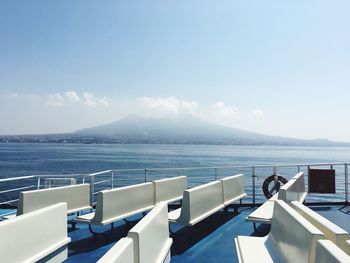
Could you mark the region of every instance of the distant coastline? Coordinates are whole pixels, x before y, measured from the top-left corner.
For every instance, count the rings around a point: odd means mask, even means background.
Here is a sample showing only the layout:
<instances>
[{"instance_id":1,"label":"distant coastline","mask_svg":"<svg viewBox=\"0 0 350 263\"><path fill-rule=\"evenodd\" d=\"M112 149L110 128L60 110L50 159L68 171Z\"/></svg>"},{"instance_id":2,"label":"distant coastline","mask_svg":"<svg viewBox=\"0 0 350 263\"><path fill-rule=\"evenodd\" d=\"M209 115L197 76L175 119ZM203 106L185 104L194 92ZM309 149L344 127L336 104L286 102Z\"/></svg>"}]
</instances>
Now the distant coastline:
<instances>
[{"instance_id":1,"label":"distant coastline","mask_svg":"<svg viewBox=\"0 0 350 263\"><path fill-rule=\"evenodd\" d=\"M350 143L333 141L326 139L316 139L310 140L267 135L219 125L207 122L192 116L182 116L174 118L148 118L134 115L130 115L118 121L111 123L84 129L69 133L43 134L11 135L0 135L0 143L12 142L21 143L66 143L89 144L168 144L201 145L212 145L273 146L350 146Z\"/></svg>"},{"instance_id":2,"label":"distant coastline","mask_svg":"<svg viewBox=\"0 0 350 263\"><path fill-rule=\"evenodd\" d=\"M56 134L54 135L10 135L0 136L0 143L38 143L77 144L153 144L196 145L226 145L249 146L304 146L337 147L341 146L346 147L350 147L350 143L334 142L329 141L321 142L317 141L295 142L283 142L278 140L274 143L273 141L266 142L260 141L252 142L248 142L236 140L199 140L201 139L193 140L188 140L179 138L169 139L165 138L159 139L154 138L150 139L140 138L112 138L95 136L82 136L62 134Z\"/></svg>"}]
</instances>

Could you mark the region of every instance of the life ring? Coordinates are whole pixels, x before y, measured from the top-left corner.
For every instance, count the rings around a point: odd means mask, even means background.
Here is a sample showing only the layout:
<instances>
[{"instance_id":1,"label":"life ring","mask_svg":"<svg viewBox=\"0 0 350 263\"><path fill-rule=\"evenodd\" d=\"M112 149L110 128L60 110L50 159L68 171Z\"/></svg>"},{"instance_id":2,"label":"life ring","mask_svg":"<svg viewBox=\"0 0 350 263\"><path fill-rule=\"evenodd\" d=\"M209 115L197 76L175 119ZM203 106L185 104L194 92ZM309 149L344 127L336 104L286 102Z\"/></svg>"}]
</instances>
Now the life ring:
<instances>
[{"instance_id":1,"label":"life ring","mask_svg":"<svg viewBox=\"0 0 350 263\"><path fill-rule=\"evenodd\" d=\"M279 191L282 182L282 185L286 184L289 181L285 178L277 174L275 176L274 174L268 177L267 177L263 183L262 189L265 196L268 199L272 197L274 192L276 192L275 193ZM269 186L269 185L272 181L274 184L274 185L270 191Z\"/></svg>"}]
</instances>

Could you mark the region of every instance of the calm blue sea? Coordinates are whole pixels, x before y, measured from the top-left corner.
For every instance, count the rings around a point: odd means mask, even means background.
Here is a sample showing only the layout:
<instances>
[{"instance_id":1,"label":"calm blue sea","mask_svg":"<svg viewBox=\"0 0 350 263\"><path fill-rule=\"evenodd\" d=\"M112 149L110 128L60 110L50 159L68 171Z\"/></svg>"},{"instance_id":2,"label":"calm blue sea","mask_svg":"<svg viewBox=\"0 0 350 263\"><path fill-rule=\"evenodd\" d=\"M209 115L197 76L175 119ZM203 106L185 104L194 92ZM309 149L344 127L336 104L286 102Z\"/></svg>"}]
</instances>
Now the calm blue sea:
<instances>
[{"instance_id":1,"label":"calm blue sea","mask_svg":"<svg viewBox=\"0 0 350 263\"><path fill-rule=\"evenodd\" d=\"M94 144L60 144L18 143L1 143L0 148L0 178L4 178L28 175L84 173L91 173L111 169L141 168L190 167L221 166L244 165L314 163L345 162L350 161L350 147L296 147L274 146L243 146L221 145L160 145L104 144L100 145ZM181 172L151 172L147 175L151 179L184 173L190 177L189 184L194 185L214 179L215 176L219 177L236 173L244 173L247 177L247 185L251 185L251 169L226 169L212 170L205 169L200 170ZM116 186L133 182L143 181L144 177L144 172L136 173L115 173ZM344 190L344 169L341 165L337 170L337 186L340 190L338 196L342 197ZM272 169L257 169L257 174L260 178L256 183L261 185L265 177L272 174ZM296 168L287 168L277 171L289 178L296 172ZM257 189L258 195L262 193Z\"/></svg>"}]
</instances>

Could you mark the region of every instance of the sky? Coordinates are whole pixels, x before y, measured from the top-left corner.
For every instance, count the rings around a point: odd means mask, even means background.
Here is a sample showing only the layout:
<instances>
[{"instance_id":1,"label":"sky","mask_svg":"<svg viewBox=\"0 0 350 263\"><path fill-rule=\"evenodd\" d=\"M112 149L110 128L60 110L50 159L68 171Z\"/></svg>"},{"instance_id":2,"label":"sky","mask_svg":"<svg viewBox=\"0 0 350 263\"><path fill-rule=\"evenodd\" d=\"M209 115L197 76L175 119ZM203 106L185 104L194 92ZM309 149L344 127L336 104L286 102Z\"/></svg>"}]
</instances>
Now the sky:
<instances>
[{"instance_id":1,"label":"sky","mask_svg":"<svg viewBox=\"0 0 350 263\"><path fill-rule=\"evenodd\" d=\"M190 114L208 121L228 126L266 134L308 139L321 138L350 142L350 2L346 0L340 1L317 0L219 1L102 1L21 1L0 1L0 134L62 133L112 122L131 114L136 114L151 117L161 117L180 114Z\"/></svg>"}]
</instances>

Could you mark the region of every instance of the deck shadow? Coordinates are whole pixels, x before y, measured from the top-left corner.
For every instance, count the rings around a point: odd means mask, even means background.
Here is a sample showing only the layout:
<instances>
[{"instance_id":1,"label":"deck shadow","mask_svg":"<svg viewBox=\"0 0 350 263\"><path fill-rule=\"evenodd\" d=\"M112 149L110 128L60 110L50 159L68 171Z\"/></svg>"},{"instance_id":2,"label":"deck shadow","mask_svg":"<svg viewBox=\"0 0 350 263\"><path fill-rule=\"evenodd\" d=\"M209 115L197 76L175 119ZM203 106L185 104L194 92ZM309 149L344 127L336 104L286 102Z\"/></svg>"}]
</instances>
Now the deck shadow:
<instances>
[{"instance_id":1,"label":"deck shadow","mask_svg":"<svg viewBox=\"0 0 350 263\"><path fill-rule=\"evenodd\" d=\"M79 229L73 230L71 232L82 231L81 236L88 234L89 236L85 238L70 242L68 245L69 251L69 256L77 255L83 253L87 253L116 242L123 237L127 236L128 232L134 225L124 224L114 227L112 231L108 228L104 228L107 230L101 234L97 235L93 235L89 233L87 228L85 229Z\"/></svg>"},{"instance_id":2,"label":"deck shadow","mask_svg":"<svg viewBox=\"0 0 350 263\"><path fill-rule=\"evenodd\" d=\"M228 212L220 211L202 221L195 225L191 227L183 227L179 230L172 234L173 242L171 249L171 255L179 255L183 253L200 241L212 233L216 230L221 226L235 217L240 214L232 211ZM176 224L171 224L171 229L174 229Z\"/></svg>"}]
</instances>

